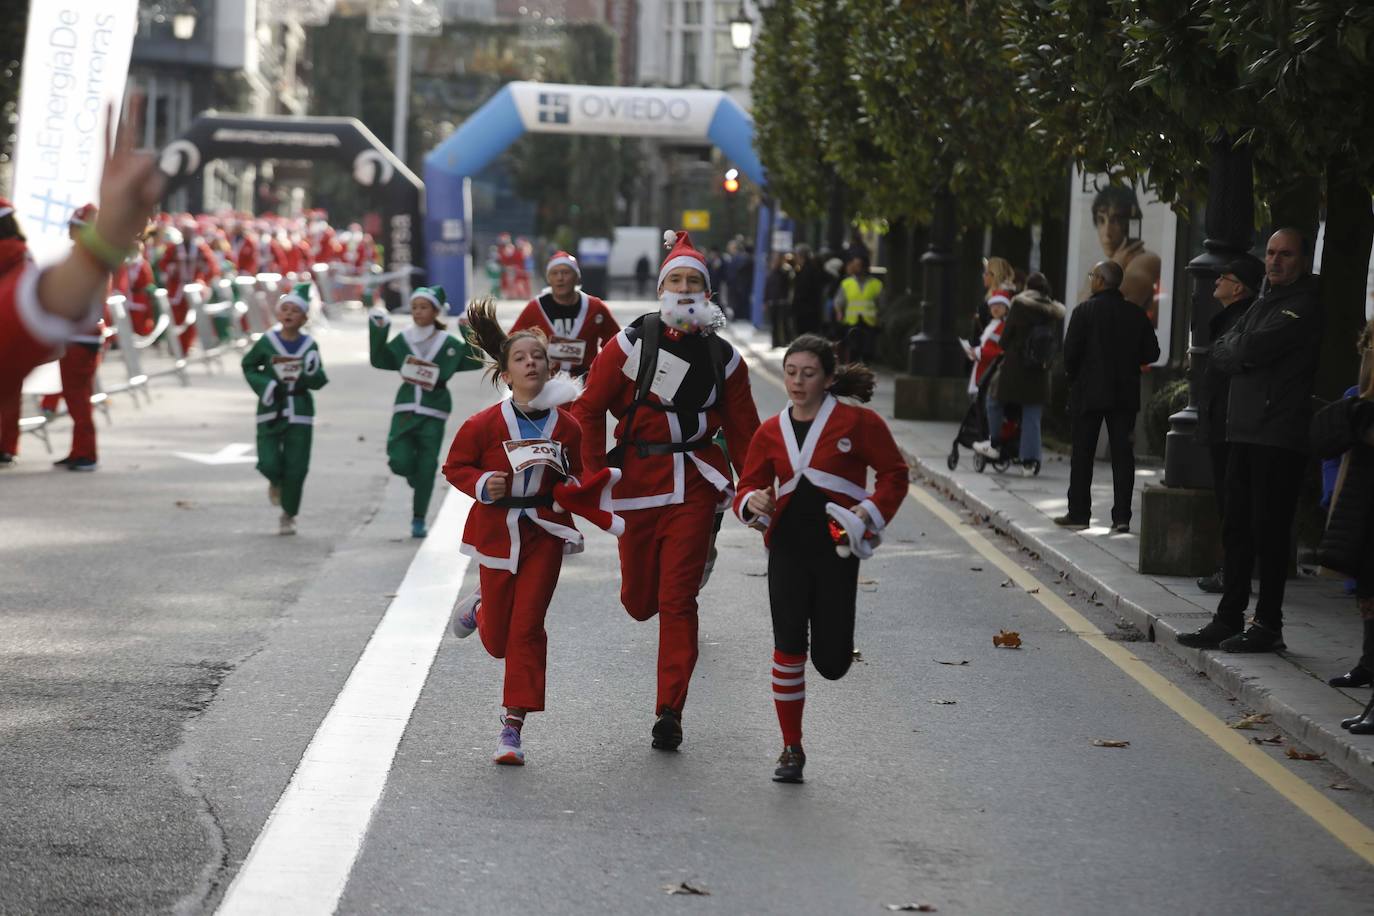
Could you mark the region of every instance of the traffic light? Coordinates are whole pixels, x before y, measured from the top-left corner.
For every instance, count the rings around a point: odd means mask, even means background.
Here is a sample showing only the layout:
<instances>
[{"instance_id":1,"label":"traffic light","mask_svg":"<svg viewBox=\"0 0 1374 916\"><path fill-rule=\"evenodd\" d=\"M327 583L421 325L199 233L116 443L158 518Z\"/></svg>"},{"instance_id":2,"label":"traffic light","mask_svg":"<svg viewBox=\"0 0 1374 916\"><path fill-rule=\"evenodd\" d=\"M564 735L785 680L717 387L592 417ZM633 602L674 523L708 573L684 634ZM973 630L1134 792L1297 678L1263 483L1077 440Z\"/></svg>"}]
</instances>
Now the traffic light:
<instances>
[{"instance_id":1,"label":"traffic light","mask_svg":"<svg viewBox=\"0 0 1374 916\"><path fill-rule=\"evenodd\" d=\"M730 168L725 174L724 180L722 185L725 192L729 195L733 195L739 190L740 184L738 178L738 170L734 168Z\"/></svg>"}]
</instances>

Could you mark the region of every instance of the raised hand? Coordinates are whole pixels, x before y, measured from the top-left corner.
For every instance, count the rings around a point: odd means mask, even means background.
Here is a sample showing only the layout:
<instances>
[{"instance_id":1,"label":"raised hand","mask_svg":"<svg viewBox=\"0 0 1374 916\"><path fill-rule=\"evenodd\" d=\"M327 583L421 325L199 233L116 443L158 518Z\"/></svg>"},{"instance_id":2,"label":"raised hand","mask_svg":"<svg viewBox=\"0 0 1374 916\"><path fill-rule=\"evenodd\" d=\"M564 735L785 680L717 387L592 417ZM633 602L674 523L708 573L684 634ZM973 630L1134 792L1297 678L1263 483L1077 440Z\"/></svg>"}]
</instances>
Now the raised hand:
<instances>
[{"instance_id":1,"label":"raised hand","mask_svg":"<svg viewBox=\"0 0 1374 916\"><path fill-rule=\"evenodd\" d=\"M166 181L165 176L157 169L157 157L151 153L134 151L133 140L137 124L142 121L143 99L133 98L126 108L118 125L114 123L113 106L107 107L107 127L105 141L105 162L100 185L96 230L103 241L120 250L129 250L142 233L162 196Z\"/></svg>"}]
</instances>

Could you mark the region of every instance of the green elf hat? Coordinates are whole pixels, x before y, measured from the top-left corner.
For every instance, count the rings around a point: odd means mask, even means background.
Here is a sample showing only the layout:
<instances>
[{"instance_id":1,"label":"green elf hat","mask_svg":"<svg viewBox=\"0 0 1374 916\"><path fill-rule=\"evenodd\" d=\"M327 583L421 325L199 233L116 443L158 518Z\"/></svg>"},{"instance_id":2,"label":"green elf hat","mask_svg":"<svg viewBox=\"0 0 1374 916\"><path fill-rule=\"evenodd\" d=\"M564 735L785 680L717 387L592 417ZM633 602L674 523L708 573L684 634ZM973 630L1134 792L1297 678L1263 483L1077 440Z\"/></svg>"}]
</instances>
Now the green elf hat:
<instances>
[{"instance_id":1,"label":"green elf hat","mask_svg":"<svg viewBox=\"0 0 1374 916\"><path fill-rule=\"evenodd\" d=\"M295 285L290 292L282 295L279 299L277 305L279 309L287 304L295 306L308 315L309 309L311 284L306 282Z\"/></svg>"},{"instance_id":2,"label":"green elf hat","mask_svg":"<svg viewBox=\"0 0 1374 916\"><path fill-rule=\"evenodd\" d=\"M446 293L442 286L437 284L429 287L418 287L412 292L410 297L412 302L416 299L423 299L432 303L436 310L442 312L446 309L447 301Z\"/></svg>"}]
</instances>

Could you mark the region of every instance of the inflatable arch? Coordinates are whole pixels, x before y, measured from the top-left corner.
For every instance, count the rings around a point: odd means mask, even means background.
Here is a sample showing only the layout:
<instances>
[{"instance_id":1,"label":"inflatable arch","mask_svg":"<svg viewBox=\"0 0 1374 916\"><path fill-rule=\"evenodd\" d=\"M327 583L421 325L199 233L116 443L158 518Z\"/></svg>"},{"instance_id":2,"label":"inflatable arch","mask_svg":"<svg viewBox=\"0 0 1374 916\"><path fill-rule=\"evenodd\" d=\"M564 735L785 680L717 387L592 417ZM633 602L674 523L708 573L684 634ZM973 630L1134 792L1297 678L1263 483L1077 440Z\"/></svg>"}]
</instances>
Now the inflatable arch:
<instances>
[{"instance_id":1,"label":"inflatable arch","mask_svg":"<svg viewBox=\"0 0 1374 916\"><path fill-rule=\"evenodd\" d=\"M406 274L412 267L423 269L423 251L419 236L424 187L415 175L357 119L345 117L286 117L204 114L197 118L182 136L161 151L160 168L169 178L169 191L194 177L211 159L226 158L335 161L349 168L357 184L377 190L384 224L380 241L384 245L386 273ZM404 296L390 287L385 294L390 305L397 305Z\"/></svg>"},{"instance_id":2,"label":"inflatable arch","mask_svg":"<svg viewBox=\"0 0 1374 916\"><path fill-rule=\"evenodd\" d=\"M470 295L472 270L470 179L524 133L532 132L649 137L713 143L751 180L762 187L765 183L764 172L753 146L753 122L747 113L723 91L607 87L515 81L507 84L425 158L424 176L428 209L424 222L429 280L444 286L456 311L461 309Z\"/></svg>"}]
</instances>

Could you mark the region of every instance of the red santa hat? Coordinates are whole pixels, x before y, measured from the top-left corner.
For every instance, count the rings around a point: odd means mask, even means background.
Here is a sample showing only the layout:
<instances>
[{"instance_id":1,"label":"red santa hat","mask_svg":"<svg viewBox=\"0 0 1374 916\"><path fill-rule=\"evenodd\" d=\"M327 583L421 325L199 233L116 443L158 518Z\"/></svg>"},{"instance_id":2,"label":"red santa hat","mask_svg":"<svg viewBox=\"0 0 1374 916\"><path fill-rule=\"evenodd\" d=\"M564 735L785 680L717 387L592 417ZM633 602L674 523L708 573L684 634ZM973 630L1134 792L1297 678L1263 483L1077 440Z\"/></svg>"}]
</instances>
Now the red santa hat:
<instances>
[{"instance_id":1,"label":"red santa hat","mask_svg":"<svg viewBox=\"0 0 1374 916\"><path fill-rule=\"evenodd\" d=\"M570 267L577 275L580 279L581 275L580 268L575 257L565 251L560 250L555 252L546 264L545 272L546 276L551 269L559 265Z\"/></svg>"},{"instance_id":2,"label":"red santa hat","mask_svg":"<svg viewBox=\"0 0 1374 916\"><path fill-rule=\"evenodd\" d=\"M705 257L692 243L688 232L668 230L664 234L664 247L669 249L668 254L662 264L658 278L658 285L662 286L669 272L677 267L690 267L699 271L704 279L706 292L711 292L710 276Z\"/></svg>"},{"instance_id":3,"label":"red santa hat","mask_svg":"<svg viewBox=\"0 0 1374 916\"><path fill-rule=\"evenodd\" d=\"M613 468L603 468L579 483L566 481L555 484L553 490L556 510L561 508L584 519L618 537L624 532L625 525L624 520L613 512L611 497L612 489L621 477L621 470Z\"/></svg>"},{"instance_id":4,"label":"red santa hat","mask_svg":"<svg viewBox=\"0 0 1374 916\"><path fill-rule=\"evenodd\" d=\"M7 198L0 197L0 218L2 218L13 214L14 210L13 204Z\"/></svg>"},{"instance_id":5,"label":"red santa hat","mask_svg":"<svg viewBox=\"0 0 1374 916\"><path fill-rule=\"evenodd\" d=\"M91 222L95 218L97 211L96 206L92 203L87 203L76 209L73 213L69 221L71 225L78 227L84 226Z\"/></svg>"},{"instance_id":6,"label":"red santa hat","mask_svg":"<svg viewBox=\"0 0 1374 916\"><path fill-rule=\"evenodd\" d=\"M852 555L862 559L867 559L871 557L875 548L881 544L881 536L870 529L856 513L833 502L826 502L825 510L830 519L830 532L839 556L846 558Z\"/></svg>"}]
</instances>

